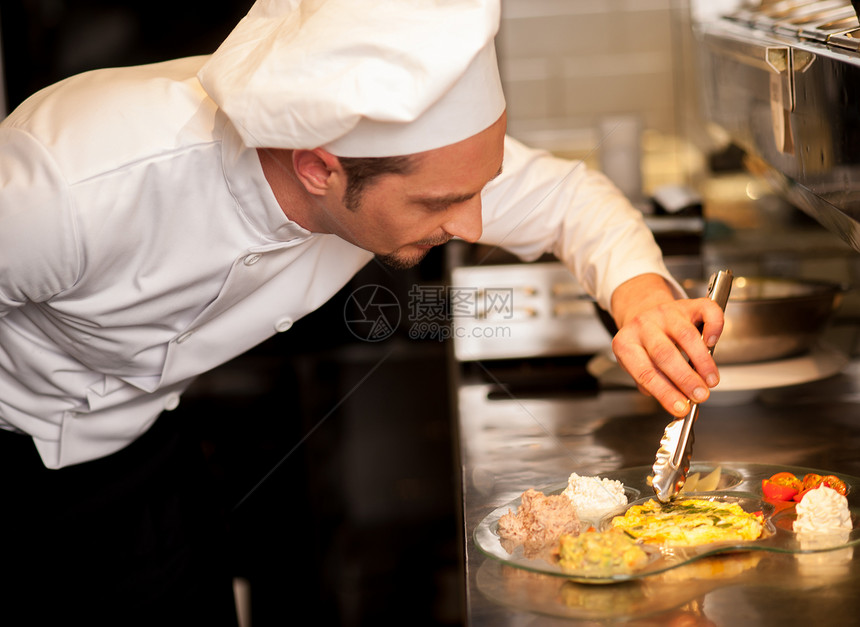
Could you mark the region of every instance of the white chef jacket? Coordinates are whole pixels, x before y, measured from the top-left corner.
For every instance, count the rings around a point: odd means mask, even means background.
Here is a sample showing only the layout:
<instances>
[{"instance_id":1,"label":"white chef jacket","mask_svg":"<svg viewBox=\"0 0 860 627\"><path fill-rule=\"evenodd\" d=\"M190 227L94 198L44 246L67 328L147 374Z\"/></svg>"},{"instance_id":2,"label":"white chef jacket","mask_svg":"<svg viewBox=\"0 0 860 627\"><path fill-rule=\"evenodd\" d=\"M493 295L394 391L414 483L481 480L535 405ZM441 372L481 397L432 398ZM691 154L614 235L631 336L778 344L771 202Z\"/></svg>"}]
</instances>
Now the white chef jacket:
<instances>
[{"instance_id":1,"label":"white chef jacket","mask_svg":"<svg viewBox=\"0 0 860 627\"><path fill-rule=\"evenodd\" d=\"M244 146L232 125L205 94L195 76L206 57L194 57L141 67L100 70L69 78L30 97L0 125L0 427L30 434L47 468L60 468L117 452L147 430L162 411L172 409L194 377L245 352L325 303L371 259L373 255L333 235L312 233L286 218L266 181L255 150ZM621 282L646 271L670 276L639 213L599 174L507 139L503 173L484 190L484 243L498 244L530 261L551 250L566 262L585 288L607 309L612 292Z\"/></svg>"}]
</instances>

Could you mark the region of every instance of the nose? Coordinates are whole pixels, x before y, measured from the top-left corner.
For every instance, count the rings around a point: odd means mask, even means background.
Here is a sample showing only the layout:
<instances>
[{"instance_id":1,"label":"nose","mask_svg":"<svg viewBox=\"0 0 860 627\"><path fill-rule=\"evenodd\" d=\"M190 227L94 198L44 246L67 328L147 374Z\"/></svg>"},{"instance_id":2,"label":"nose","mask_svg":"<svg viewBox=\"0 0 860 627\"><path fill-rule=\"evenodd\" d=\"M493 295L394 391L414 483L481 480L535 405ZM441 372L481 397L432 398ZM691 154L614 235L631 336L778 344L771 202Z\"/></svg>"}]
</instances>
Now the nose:
<instances>
[{"instance_id":1,"label":"nose","mask_svg":"<svg viewBox=\"0 0 860 627\"><path fill-rule=\"evenodd\" d=\"M442 227L447 233L471 243L476 242L482 234L483 229L482 216L482 204L480 195L476 195L475 197L450 209L450 213Z\"/></svg>"}]
</instances>

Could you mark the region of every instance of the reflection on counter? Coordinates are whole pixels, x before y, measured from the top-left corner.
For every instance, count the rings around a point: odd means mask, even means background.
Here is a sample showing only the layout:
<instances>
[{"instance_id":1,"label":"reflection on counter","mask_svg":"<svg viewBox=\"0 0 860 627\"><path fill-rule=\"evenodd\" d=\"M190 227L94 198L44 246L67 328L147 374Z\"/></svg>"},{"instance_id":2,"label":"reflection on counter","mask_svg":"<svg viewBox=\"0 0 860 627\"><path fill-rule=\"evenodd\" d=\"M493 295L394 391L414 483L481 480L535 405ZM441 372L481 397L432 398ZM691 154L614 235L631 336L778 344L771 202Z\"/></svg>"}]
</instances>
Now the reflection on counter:
<instances>
[{"instance_id":1,"label":"reflection on counter","mask_svg":"<svg viewBox=\"0 0 860 627\"><path fill-rule=\"evenodd\" d=\"M754 552L713 556L645 579L600 586L585 584L515 568L490 560L481 564L476 574L477 589L487 598L506 607L551 616L593 621L624 621L626 625L742 625L767 624L766 618L755 613L717 623L708 616L708 608L715 606L706 600L725 587L736 589L742 584L750 584L763 597L774 591L819 590L851 579L853 548L841 550L843 554L825 553L794 555L769 554Z\"/></svg>"},{"instance_id":2,"label":"reflection on counter","mask_svg":"<svg viewBox=\"0 0 860 627\"><path fill-rule=\"evenodd\" d=\"M754 553L714 556L650 578L600 586L585 584L522 570L488 561L482 564L477 574L478 587L481 593L499 603L522 610L562 617L592 620L640 620L659 615L664 626L673 616L666 613L677 609L679 614L687 613L682 608L728 582L737 583L738 577L747 579L756 576L756 570L766 555Z\"/></svg>"}]
</instances>

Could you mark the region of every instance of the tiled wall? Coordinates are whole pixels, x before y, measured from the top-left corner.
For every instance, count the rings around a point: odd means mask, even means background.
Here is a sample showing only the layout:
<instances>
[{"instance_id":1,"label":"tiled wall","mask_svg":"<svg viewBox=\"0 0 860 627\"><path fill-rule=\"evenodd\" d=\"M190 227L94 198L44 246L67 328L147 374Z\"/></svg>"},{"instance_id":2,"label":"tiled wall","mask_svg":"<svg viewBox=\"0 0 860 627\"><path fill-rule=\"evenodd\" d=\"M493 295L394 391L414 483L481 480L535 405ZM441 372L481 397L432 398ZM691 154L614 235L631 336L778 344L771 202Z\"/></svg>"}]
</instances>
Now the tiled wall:
<instances>
[{"instance_id":1,"label":"tiled wall","mask_svg":"<svg viewBox=\"0 0 860 627\"><path fill-rule=\"evenodd\" d=\"M594 148L601 136L601 123L608 117L627 116L637 120L643 129L652 129L669 135L676 132L676 37L678 11L686 11L686 0L502 0L502 22L497 42L497 51L508 101L509 127L511 134L531 144L578 156Z\"/></svg>"}]
</instances>

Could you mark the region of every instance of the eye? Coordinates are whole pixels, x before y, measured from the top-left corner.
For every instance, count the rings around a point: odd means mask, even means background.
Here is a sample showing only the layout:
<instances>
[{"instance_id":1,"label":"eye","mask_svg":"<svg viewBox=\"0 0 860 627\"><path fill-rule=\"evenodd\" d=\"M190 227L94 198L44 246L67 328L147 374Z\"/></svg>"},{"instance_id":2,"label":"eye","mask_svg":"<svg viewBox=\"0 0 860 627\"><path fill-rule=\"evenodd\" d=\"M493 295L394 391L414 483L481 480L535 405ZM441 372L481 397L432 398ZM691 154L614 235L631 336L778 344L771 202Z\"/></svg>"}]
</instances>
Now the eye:
<instances>
[{"instance_id":1,"label":"eye","mask_svg":"<svg viewBox=\"0 0 860 627\"><path fill-rule=\"evenodd\" d=\"M430 212L443 212L455 204L454 202L448 201L435 201L433 202L423 203L424 207Z\"/></svg>"}]
</instances>

